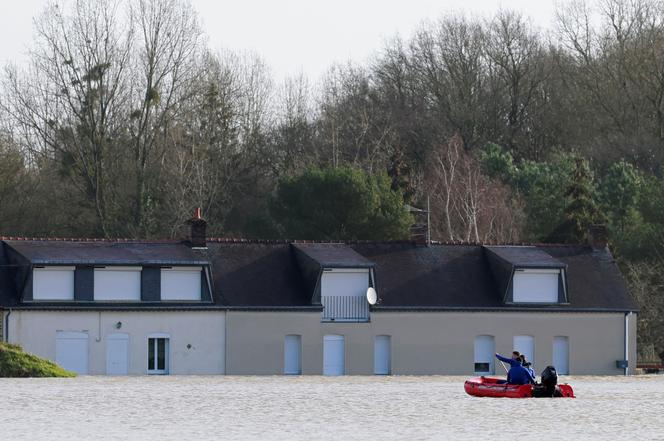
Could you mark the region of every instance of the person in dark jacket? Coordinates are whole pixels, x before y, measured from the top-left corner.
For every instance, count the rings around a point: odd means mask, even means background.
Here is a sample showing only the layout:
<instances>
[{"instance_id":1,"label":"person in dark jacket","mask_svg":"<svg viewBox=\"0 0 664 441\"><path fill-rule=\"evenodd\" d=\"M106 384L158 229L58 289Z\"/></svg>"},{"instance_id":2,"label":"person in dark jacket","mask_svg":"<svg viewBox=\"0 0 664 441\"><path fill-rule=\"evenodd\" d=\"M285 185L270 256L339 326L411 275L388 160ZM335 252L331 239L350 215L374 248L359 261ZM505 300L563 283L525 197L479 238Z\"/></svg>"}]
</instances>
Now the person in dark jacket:
<instances>
[{"instance_id":1,"label":"person in dark jacket","mask_svg":"<svg viewBox=\"0 0 664 441\"><path fill-rule=\"evenodd\" d=\"M523 366L521 360L520 355L516 350L512 354L512 358L508 358L504 357L497 353L495 354L496 358L505 363L510 364L510 368L507 374L507 383L512 384L531 384L531 376L527 369Z\"/></svg>"}]
</instances>

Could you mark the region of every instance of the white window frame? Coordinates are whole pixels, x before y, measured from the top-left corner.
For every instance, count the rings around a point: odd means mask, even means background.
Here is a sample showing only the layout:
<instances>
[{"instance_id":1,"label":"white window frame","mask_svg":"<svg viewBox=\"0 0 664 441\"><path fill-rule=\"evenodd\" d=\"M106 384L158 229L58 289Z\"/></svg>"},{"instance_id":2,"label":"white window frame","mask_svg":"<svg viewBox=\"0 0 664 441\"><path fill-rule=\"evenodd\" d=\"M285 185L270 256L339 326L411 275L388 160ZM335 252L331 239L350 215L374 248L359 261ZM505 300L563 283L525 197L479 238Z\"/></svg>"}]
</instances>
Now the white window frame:
<instances>
[{"instance_id":1,"label":"white window frame","mask_svg":"<svg viewBox=\"0 0 664 441\"><path fill-rule=\"evenodd\" d=\"M154 333L148 335L146 341L147 345L147 349L146 353L147 357L147 375L168 375L170 372L170 335L166 333ZM165 340L165 358L164 369L157 369L158 363L158 340ZM150 363L149 352L150 340L155 339L154 349L153 347L154 352L153 357L155 369L151 369Z\"/></svg>"},{"instance_id":2,"label":"white window frame","mask_svg":"<svg viewBox=\"0 0 664 441\"><path fill-rule=\"evenodd\" d=\"M203 266L174 266L172 267L162 267L160 273L160 297L162 301L185 301L200 302L202 299L203 288L202 277ZM167 292L165 292L165 287L168 287L169 283L164 280L166 274L166 279L168 279L168 273L178 273L176 272L187 273L197 273L198 288L194 296L185 296Z\"/></svg>"},{"instance_id":3,"label":"white window frame","mask_svg":"<svg viewBox=\"0 0 664 441\"><path fill-rule=\"evenodd\" d=\"M75 298L75 266L40 266L33 266L32 295L32 301L73 301ZM55 272L60 273L65 272L69 272L67 284L72 287L66 295L61 295L61 292L56 295L50 295L42 296L41 293L49 291L45 289L49 286L42 286L42 284L39 280L38 274L51 273Z\"/></svg>"},{"instance_id":4,"label":"white window frame","mask_svg":"<svg viewBox=\"0 0 664 441\"><path fill-rule=\"evenodd\" d=\"M141 273L143 268L140 266L94 266L94 301L123 302L140 302L142 297L141 292ZM114 296L99 297L100 294L98 274L107 273L118 272L137 272L139 277L138 282L138 291L136 296L121 298Z\"/></svg>"}]
</instances>

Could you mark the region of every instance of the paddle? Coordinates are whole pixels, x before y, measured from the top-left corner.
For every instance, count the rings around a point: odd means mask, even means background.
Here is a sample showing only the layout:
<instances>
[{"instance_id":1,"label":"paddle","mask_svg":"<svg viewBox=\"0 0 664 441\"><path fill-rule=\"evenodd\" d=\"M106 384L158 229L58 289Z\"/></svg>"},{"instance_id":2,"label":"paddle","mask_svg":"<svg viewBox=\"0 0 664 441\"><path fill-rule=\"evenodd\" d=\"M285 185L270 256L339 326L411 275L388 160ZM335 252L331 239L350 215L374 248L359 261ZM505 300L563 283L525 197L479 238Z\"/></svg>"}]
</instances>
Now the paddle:
<instances>
[{"instance_id":1,"label":"paddle","mask_svg":"<svg viewBox=\"0 0 664 441\"><path fill-rule=\"evenodd\" d=\"M500 359L499 361L500 363L504 369L507 374L508 372L508 370L505 365Z\"/></svg>"}]
</instances>

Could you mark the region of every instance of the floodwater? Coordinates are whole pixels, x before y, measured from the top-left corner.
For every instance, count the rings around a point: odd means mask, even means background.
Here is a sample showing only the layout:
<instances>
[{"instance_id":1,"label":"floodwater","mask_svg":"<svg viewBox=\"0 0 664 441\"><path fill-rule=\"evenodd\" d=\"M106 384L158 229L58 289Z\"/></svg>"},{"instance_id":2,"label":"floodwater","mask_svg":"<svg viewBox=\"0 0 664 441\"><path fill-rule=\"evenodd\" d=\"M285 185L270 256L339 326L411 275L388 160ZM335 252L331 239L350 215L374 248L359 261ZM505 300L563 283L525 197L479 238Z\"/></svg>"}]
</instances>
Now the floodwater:
<instances>
[{"instance_id":1,"label":"floodwater","mask_svg":"<svg viewBox=\"0 0 664 441\"><path fill-rule=\"evenodd\" d=\"M464 439L592 440L645 439L664 440L664 375L629 377L567 377L563 379L574 386L577 399L498 399L469 397L463 392L463 377L246 377L226 376L191 377L181 376L149 377L82 377L74 379L0 379L0 440L230 440L239 439L318 440L383 440Z\"/></svg>"}]
</instances>

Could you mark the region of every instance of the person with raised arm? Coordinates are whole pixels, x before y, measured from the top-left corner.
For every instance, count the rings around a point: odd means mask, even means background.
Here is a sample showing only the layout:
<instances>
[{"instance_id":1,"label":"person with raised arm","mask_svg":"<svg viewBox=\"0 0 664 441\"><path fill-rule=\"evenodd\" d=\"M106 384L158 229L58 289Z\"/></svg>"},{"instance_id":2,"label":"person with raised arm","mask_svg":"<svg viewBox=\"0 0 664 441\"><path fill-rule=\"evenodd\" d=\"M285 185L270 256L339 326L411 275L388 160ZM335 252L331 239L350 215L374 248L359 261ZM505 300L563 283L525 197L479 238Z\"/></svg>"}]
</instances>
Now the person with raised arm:
<instances>
[{"instance_id":1,"label":"person with raised arm","mask_svg":"<svg viewBox=\"0 0 664 441\"><path fill-rule=\"evenodd\" d=\"M510 364L510 368L507 374L507 384L530 384L532 377L526 368L522 365L521 354L517 351L513 351L511 358L504 357L497 353L495 354L496 358L502 362Z\"/></svg>"}]
</instances>

